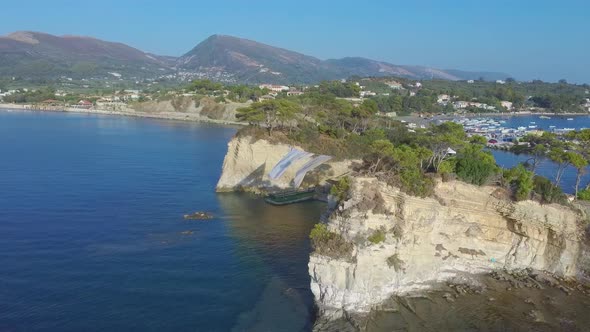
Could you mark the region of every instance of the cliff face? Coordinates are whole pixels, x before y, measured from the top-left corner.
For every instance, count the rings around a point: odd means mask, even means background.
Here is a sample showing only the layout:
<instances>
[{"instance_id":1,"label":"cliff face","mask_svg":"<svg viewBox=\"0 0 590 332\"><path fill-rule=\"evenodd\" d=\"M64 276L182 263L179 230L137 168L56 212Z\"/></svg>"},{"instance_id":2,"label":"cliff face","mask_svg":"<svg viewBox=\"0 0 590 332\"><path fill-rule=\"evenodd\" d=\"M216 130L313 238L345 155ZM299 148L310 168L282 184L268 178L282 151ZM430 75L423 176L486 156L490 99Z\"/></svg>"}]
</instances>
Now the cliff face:
<instances>
[{"instance_id":1,"label":"cliff face","mask_svg":"<svg viewBox=\"0 0 590 332\"><path fill-rule=\"evenodd\" d=\"M291 165L281 177L275 180L269 179L268 174L273 167L289 152L290 146L286 144L277 144L264 140L254 140L251 136L234 137L228 144L228 151L223 163L222 174L217 185L217 191L231 191L240 190L257 192L281 188L288 188L297 171L307 160L300 160ZM350 162L346 161L339 162L329 162L308 173L305 178L302 186L321 184L327 179L348 172Z\"/></svg>"},{"instance_id":2,"label":"cliff face","mask_svg":"<svg viewBox=\"0 0 590 332\"><path fill-rule=\"evenodd\" d=\"M182 115L186 118L197 120L216 120L233 122L237 121L235 115L238 108L248 106L248 103L237 103L233 102L227 103L217 103L211 98L205 97L196 102L192 97L179 96L167 101L150 101L138 103L132 105L132 110L141 113L146 113Z\"/></svg>"},{"instance_id":3,"label":"cliff face","mask_svg":"<svg viewBox=\"0 0 590 332\"><path fill-rule=\"evenodd\" d=\"M426 288L436 282L444 281L463 273L482 273L497 269L533 268L561 275L587 279L590 268L582 216L573 210L559 205L541 205L532 201L512 202L498 197L493 187L477 187L459 182L439 183L435 197L425 199L409 196L373 178L355 178L353 182L349 198L334 211L328 221L327 228L348 245L339 245L347 251L336 255L332 251L316 250L311 256L309 266L312 291L324 317L338 317L344 312L362 313L368 311L393 295Z\"/></svg>"}]
</instances>

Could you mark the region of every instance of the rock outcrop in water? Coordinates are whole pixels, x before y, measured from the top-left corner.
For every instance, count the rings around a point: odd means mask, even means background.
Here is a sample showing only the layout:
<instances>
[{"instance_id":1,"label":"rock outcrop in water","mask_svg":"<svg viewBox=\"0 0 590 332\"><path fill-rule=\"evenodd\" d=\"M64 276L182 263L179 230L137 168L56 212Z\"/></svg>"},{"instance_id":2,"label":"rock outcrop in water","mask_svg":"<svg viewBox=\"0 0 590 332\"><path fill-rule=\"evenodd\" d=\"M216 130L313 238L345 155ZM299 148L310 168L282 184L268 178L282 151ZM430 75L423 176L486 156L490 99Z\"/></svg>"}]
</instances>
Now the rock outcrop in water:
<instances>
[{"instance_id":1,"label":"rock outcrop in water","mask_svg":"<svg viewBox=\"0 0 590 332\"><path fill-rule=\"evenodd\" d=\"M250 136L235 136L228 144L228 150L223 163L222 173L217 185L217 191L241 191L262 192L275 189L289 188L297 170L307 161L300 160L291 165L281 177L272 181L268 176L270 171L289 151L291 146L287 144L276 144L263 139L257 140ZM350 165L350 161L330 161L307 174L302 186L321 184L331 177L347 173Z\"/></svg>"},{"instance_id":2,"label":"rock outcrop in water","mask_svg":"<svg viewBox=\"0 0 590 332\"><path fill-rule=\"evenodd\" d=\"M328 217L327 230L349 245L339 245L347 252L337 253L317 247L310 259L309 268L311 287L323 318L337 318L349 313L366 313L393 296L427 288L438 282L443 282L461 274L477 274L503 269L509 270L527 268L546 271L561 276L587 280L590 267L584 217L579 211L558 205L542 205L533 201L513 202L500 197L495 187L478 187L455 181L437 184L434 198L421 198L410 196L374 178L354 178L349 197Z\"/></svg>"}]
</instances>

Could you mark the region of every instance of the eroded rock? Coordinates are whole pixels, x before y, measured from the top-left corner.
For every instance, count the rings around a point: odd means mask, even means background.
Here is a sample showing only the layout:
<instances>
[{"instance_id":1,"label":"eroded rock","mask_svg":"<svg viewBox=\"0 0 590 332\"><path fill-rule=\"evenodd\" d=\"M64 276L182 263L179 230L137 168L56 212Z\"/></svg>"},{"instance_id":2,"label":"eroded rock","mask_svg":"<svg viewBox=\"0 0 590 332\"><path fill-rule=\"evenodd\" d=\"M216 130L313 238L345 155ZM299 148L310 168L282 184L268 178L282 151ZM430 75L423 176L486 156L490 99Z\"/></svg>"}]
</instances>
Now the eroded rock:
<instances>
[{"instance_id":1,"label":"eroded rock","mask_svg":"<svg viewBox=\"0 0 590 332\"><path fill-rule=\"evenodd\" d=\"M546 286L563 284L557 277L582 277L590 270L590 262L583 254L588 252L580 215L574 210L558 205L542 205L531 201L515 202L493 195L495 187L478 187L455 181L439 183L435 190L437 199L412 197L374 178L354 178L348 200L342 203L328 219L327 228L352 245L351 256L347 260L335 259L314 252L310 258L311 288L321 312L346 312L365 313L392 296L427 289L434 283L445 282L464 274L470 275L494 272L493 278L507 282L506 289L541 288ZM455 295L480 294L484 289L465 286L453 281ZM367 247L365 239L377 230L385 230L384 241ZM384 206L367 206L367 192L370 196L382 198ZM564 287L562 291L571 293L574 288ZM547 275L536 272L541 270L548 271Z\"/></svg>"}]
</instances>

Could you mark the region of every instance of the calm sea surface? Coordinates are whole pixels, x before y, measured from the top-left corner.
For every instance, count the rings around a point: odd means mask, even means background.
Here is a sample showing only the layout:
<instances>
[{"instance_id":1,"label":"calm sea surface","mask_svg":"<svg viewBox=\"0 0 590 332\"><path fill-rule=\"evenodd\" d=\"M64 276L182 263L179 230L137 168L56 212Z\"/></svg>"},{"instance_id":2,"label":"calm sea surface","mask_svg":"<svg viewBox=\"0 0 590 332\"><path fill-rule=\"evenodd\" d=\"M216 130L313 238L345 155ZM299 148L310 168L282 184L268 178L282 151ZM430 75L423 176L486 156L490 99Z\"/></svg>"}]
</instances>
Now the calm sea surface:
<instances>
[{"instance_id":1,"label":"calm sea surface","mask_svg":"<svg viewBox=\"0 0 590 332\"><path fill-rule=\"evenodd\" d=\"M308 233L324 207L319 202L272 208L257 197L235 194L216 194L214 190L228 143L235 129L225 127L130 118L72 114L0 111L0 331L296 331L309 329L314 310L307 269L309 248ZM182 214L201 210L213 212L215 219L207 222L183 220Z\"/></svg>"},{"instance_id":2,"label":"calm sea surface","mask_svg":"<svg viewBox=\"0 0 590 332\"><path fill-rule=\"evenodd\" d=\"M516 128L522 126L527 127L536 125L538 129L543 129L547 130L552 129L551 126L555 126L556 129L571 128L577 130L590 128L590 116L569 116L549 115L550 119L543 119L536 115L531 115L529 116L499 117L494 119L500 119L507 122L501 125L505 127Z\"/></svg>"},{"instance_id":3,"label":"calm sea surface","mask_svg":"<svg viewBox=\"0 0 590 332\"><path fill-rule=\"evenodd\" d=\"M257 197L237 194L216 194L214 190L229 140L236 129L208 125L118 117L73 114L0 111L0 331L307 331L313 319L313 304L307 271L309 247L308 234L324 207L318 202L279 207L269 206ZM184 221L181 215L199 210L210 211L216 216L212 221ZM527 157L495 151L499 164L508 168ZM564 178L564 188L570 193L575 174L571 168ZM509 119L515 126L533 121L542 124L538 117ZM555 166L547 161L539 172L552 178ZM576 118L577 127L590 127L589 118Z\"/></svg>"},{"instance_id":4,"label":"calm sea surface","mask_svg":"<svg viewBox=\"0 0 590 332\"><path fill-rule=\"evenodd\" d=\"M551 130L550 126L554 126L557 128L574 128L578 130L586 128L590 128L590 116L551 116L551 119L542 119L538 116L517 116L513 117L497 118L507 122L501 125L508 128L516 128L522 126L537 125L539 129ZM498 164L503 167L509 168L528 160L531 156L523 155L517 155L504 151L492 150ZM577 170L569 166L563 176L561 185L565 193L573 193L574 189ZM552 180L555 179L556 165L551 162L546 160L538 168L537 173ZM588 168L587 174L580 183L583 188L590 180L590 168ZM569 118L574 120L567 120Z\"/></svg>"}]
</instances>

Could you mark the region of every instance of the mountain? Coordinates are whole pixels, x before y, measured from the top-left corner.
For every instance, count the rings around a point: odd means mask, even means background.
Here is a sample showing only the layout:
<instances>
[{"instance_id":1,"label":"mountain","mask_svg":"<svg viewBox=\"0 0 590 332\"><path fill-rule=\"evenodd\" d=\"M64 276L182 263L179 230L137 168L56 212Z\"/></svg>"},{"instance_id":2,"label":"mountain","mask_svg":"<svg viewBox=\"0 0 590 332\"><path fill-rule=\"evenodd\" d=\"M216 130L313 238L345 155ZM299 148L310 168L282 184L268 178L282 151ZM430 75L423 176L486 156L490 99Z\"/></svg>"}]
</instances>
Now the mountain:
<instances>
[{"instance_id":1,"label":"mountain","mask_svg":"<svg viewBox=\"0 0 590 332\"><path fill-rule=\"evenodd\" d=\"M188 72L216 73L233 77L236 81L285 83L300 82L315 82L325 79L338 78L339 74L324 62L314 57L245 39L222 35L212 35L190 51L178 59L178 67Z\"/></svg>"},{"instance_id":2,"label":"mountain","mask_svg":"<svg viewBox=\"0 0 590 332\"><path fill-rule=\"evenodd\" d=\"M146 53L121 43L108 42L89 37L75 36L56 36L39 32L19 31L0 38L0 76L19 76L37 78L53 77L63 75L80 78L85 77L95 77L101 75L117 75L152 76L156 73L163 71L168 71L176 59L171 59Z\"/></svg>"},{"instance_id":3,"label":"mountain","mask_svg":"<svg viewBox=\"0 0 590 332\"><path fill-rule=\"evenodd\" d=\"M339 69L344 75L350 76L354 75L361 76L395 76L416 79L432 79L457 80L465 79L460 75L455 75L447 71L431 68L419 66L412 66L394 65L389 63L357 57L348 57L340 59L331 59L326 61Z\"/></svg>"},{"instance_id":4,"label":"mountain","mask_svg":"<svg viewBox=\"0 0 590 332\"><path fill-rule=\"evenodd\" d=\"M212 35L179 58L163 56L147 53L121 43L109 42L90 37L72 36L56 36L40 32L20 31L4 36L0 36L0 77L17 76L30 79L53 78L64 76L75 78L89 78L120 77L129 79L148 78L156 78L164 74L182 80L197 78L206 78L228 82L251 83L314 83L322 80L343 79L354 75L361 76L396 76L414 79L439 79L452 80L485 78L490 79L506 78L510 75L499 73L471 72L456 70L446 70L417 66L403 66L357 57L348 57L340 59L321 60L315 57L245 39L222 35Z\"/></svg>"},{"instance_id":5,"label":"mountain","mask_svg":"<svg viewBox=\"0 0 590 332\"><path fill-rule=\"evenodd\" d=\"M450 80L475 79L483 76L487 79L505 78L510 75L499 73L478 73L455 70L442 70L433 68L417 66L401 66L359 57L349 57L338 59L321 60L317 58L280 48L245 39L223 35L213 35L202 42L190 51L178 59L177 67L186 72L190 72L201 76L216 77L243 82L257 83L261 82L282 83L286 84L295 82L306 83L311 83L323 80L347 78L353 75L364 76L396 76L414 79L439 79Z\"/></svg>"}]
</instances>

